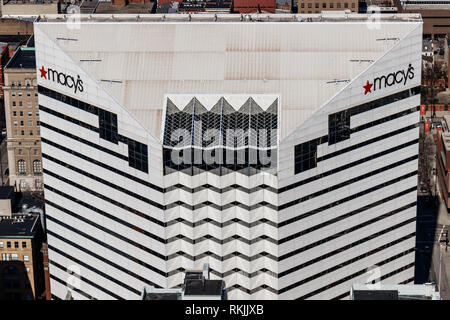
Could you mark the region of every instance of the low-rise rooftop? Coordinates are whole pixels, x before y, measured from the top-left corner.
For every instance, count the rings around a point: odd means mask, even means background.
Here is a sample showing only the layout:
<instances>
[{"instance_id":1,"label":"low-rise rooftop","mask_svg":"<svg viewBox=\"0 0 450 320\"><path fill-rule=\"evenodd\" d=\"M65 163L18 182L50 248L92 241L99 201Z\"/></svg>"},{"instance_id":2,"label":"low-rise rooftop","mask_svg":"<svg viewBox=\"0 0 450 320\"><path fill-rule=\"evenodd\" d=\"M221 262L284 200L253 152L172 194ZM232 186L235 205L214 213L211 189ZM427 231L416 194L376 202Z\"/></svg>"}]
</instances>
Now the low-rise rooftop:
<instances>
[{"instance_id":1,"label":"low-rise rooftop","mask_svg":"<svg viewBox=\"0 0 450 320\"><path fill-rule=\"evenodd\" d=\"M12 216L0 217L0 238L30 238L34 237L36 230L35 228L37 224L39 220L39 215L14 215Z\"/></svg>"},{"instance_id":2,"label":"low-rise rooftop","mask_svg":"<svg viewBox=\"0 0 450 320\"><path fill-rule=\"evenodd\" d=\"M34 48L25 47L21 47L14 55L10 60L6 66L7 69L35 69L36 67L35 51Z\"/></svg>"},{"instance_id":3,"label":"low-rise rooftop","mask_svg":"<svg viewBox=\"0 0 450 320\"><path fill-rule=\"evenodd\" d=\"M374 17L369 14L343 13L305 14L215 14L211 13L181 14L122 14L118 15L108 14L101 14L98 7L95 15L83 14L79 15L79 21L84 22L103 22L107 23L116 22L144 22L155 23L159 22L188 23L198 22L233 23L239 22L258 23L272 23L276 22L295 23L340 22L367 22ZM410 13L406 14L381 14L377 23L390 22L413 22L422 21L420 14ZM41 15L36 15L38 22L65 22L72 17L66 14L43 14ZM4 16L8 18L19 16ZM19 17L32 17L30 16L21 16Z\"/></svg>"}]
</instances>

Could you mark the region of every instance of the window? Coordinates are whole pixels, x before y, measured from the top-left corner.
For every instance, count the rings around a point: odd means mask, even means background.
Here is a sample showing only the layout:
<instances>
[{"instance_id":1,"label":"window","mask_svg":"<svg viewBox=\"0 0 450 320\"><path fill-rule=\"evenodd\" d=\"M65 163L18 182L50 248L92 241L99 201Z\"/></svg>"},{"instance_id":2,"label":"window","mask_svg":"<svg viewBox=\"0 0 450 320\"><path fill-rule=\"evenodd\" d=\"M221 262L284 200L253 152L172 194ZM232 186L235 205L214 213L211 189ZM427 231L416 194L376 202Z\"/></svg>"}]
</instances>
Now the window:
<instances>
[{"instance_id":1,"label":"window","mask_svg":"<svg viewBox=\"0 0 450 320\"><path fill-rule=\"evenodd\" d=\"M308 3L308 8L312 8L312 4L310 3Z\"/></svg>"},{"instance_id":2,"label":"window","mask_svg":"<svg viewBox=\"0 0 450 320\"><path fill-rule=\"evenodd\" d=\"M27 247L26 242L22 242L22 248L26 248Z\"/></svg>"},{"instance_id":3,"label":"window","mask_svg":"<svg viewBox=\"0 0 450 320\"><path fill-rule=\"evenodd\" d=\"M38 97L38 93L37 90L34 94L35 97Z\"/></svg>"},{"instance_id":4,"label":"window","mask_svg":"<svg viewBox=\"0 0 450 320\"><path fill-rule=\"evenodd\" d=\"M42 188L42 181L40 179L36 179L35 182L35 188L39 190L43 189Z\"/></svg>"},{"instance_id":5,"label":"window","mask_svg":"<svg viewBox=\"0 0 450 320\"><path fill-rule=\"evenodd\" d=\"M319 8L319 3L315 3L315 8Z\"/></svg>"},{"instance_id":6,"label":"window","mask_svg":"<svg viewBox=\"0 0 450 320\"><path fill-rule=\"evenodd\" d=\"M117 119L117 115L107 111L100 109L99 110L99 124L100 138L104 139L113 143L118 144L118 134Z\"/></svg>"},{"instance_id":7,"label":"window","mask_svg":"<svg viewBox=\"0 0 450 320\"><path fill-rule=\"evenodd\" d=\"M40 121L36 121L36 126L40 126Z\"/></svg>"},{"instance_id":8,"label":"window","mask_svg":"<svg viewBox=\"0 0 450 320\"><path fill-rule=\"evenodd\" d=\"M317 166L317 148L318 140L312 140L307 142L295 146L294 154L295 164L295 174L308 170Z\"/></svg>"},{"instance_id":9,"label":"window","mask_svg":"<svg viewBox=\"0 0 450 320\"><path fill-rule=\"evenodd\" d=\"M355 8L355 3L352 3L351 7L354 8Z\"/></svg>"},{"instance_id":10,"label":"window","mask_svg":"<svg viewBox=\"0 0 450 320\"><path fill-rule=\"evenodd\" d=\"M36 111L35 115L38 117L39 115L39 111Z\"/></svg>"},{"instance_id":11,"label":"window","mask_svg":"<svg viewBox=\"0 0 450 320\"><path fill-rule=\"evenodd\" d=\"M27 102L27 107L30 108L32 107L32 102L28 101L30 102Z\"/></svg>"},{"instance_id":12,"label":"window","mask_svg":"<svg viewBox=\"0 0 450 320\"><path fill-rule=\"evenodd\" d=\"M13 116L17 116L17 111L13 111Z\"/></svg>"},{"instance_id":13,"label":"window","mask_svg":"<svg viewBox=\"0 0 450 320\"><path fill-rule=\"evenodd\" d=\"M27 267L26 270L27 274L30 270L30 268Z\"/></svg>"},{"instance_id":14,"label":"window","mask_svg":"<svg viewBox=\"0 0 450 320\"><path fill-rule=\"evenodd\" d=\"M24 121L22 121L24 120L20 121L20 126L24 126Z\"/></svg>"},{"instance_id":15,"label":"window","mask_svg":"<svg viewBox=\"0 0 450 320\"><path fill-rule=\"evenodd\" d=\"M36 135L40 136L38 135L40 135L40 130L36 130Z\"/></svg>"},{"instance_id":16,"label":"window","mask_svg":"<svg viewBox=\"0 0 450 320\"><path fill-rule=\"evenodd\" d=\"M21 155L23 154L23 149L18 149L18 154Z\"/></svg>"},{"instance_id":17,"label":"window","mask_svg":"<svg viewBox=\"0 0 450 320\"><path fill-rule=\"evenodd\" d=\"M26 162L23 160L19 160L17 164L18 168L18 171L19 175L25 175L26 173Z\"/></svg>"},{"instance_id":18,"label":"window","mask_svg":"<svg viewBox=\"0 0 450 320\"><path fill-rule=\"evenodd\" d=\"M31 97L31 92L27 92L27 97Z\"/></svg>"},{"instance_id":19,"label":"window","mask_svg":"<svg viewBox=\"0 0 450 320\"><path fill-rule=\"evenodd\" d=\"M22 102L23 101L19 101L19 106L22 106L23 105Z\"/></svg>"},{"instance_id":20,"label":"window","mask_svg":"<svg viewBox=\"0 0 450 320\"><path fill-rule=\"evenodd\" d=\"M11 94L12 97L15 97L16 95L14 91L12 91Z\"/></svg>"},{"instance_id":21,"label":"window","mask_svg":"<svg viewBox=\"0 0 450 320\"><path fill-rule=\"evenodd\" d=\"M348 8L348 3L344 3L344 8Z\"/></svg>"},{"instance_id":22,"label":"window","mask_svg":"<svg viewBox=\"0 0 450 320\"><path fill-rule=\"evenodd\" d=\"M21 116L23 116L23 111L20 111L19 114Z\"/></svg>"},{"instance_id":23,"label":"window","mask_svg":"<svg viewBox=\"0 0 450 320\"><path fill-rule=\"evenodd\" d=\"M20 188L22 189L26 189L28 184L27 184L26 180L20 180Z\"/></svg>"},{"instance_id":24,"label":"window","mask_svg":"<svg viewBox=\"0 0 450 320\"><path fill-rule=\"evenodd\" d=\"M2 242L0 242L0 248L3 248L4 247L4 243Z\"/></svg>"},{"instance_id":25,"label":"window","mask_svg":"<svg viewBox=\"0 0 450 320\"><path fill-rule=\"evenodd\" d=\"M18 261L18 254L14 253L12 253L11 256L11 260L14 261Z\"/></svg>"},{"instance_id":26,"label":"window","mask_svg":"<svg viewBox=\"0 0 450 320\"><path fill-rule=\"evenodd\" d=\"M14 101L12 101L12 105L13 107L16 106L16 102Z\"/></svg>"},{"instance_id":27,"label":"window","mask_svg":"<svg viewBox=\"0 0 450 320\"><path fill-rule=\"evenodd\" d=\"M14 248L19 248L19 242L15 241L14 244Z\"/></svg>"},{"instance_id":28,"label":"window","mask_svg":"<svg viewBox=\"0 0 450 320\"><path fill-rule=\"evenodd\" d=\"M34 149L34 155L39 155L39 149Z\"/></svg>"},{"instance_id":29,"label":"window","mask_svg":"<svg viewBox=\"0 0 450 320\"><path fill-rule=\"evenodd\" d=\"M350 138L350 114L348 110L347 110L329 115L329 144L331 145Z\"/></svg>"},{"instance_id":30,"label":"window","mask_svg":"<svg viewBox=\"0 0 450 320\"><path fill-rule=\"evenodd\" d=\"M148 153L147 146L138 142L131 140L130 140L128 144L129 164L131 167L135 168L144 172L148 172Z\"/></svg>"},{"instance_id":31,"label":"window","mask_svg":"<svg viewBox=\"0 0 450 320\"><path fill-rule=\"evenodd\" d=\"M33 126L33 122L34 121L30 120L29 119L28 126Z\"/></svg>"},{"instance_id":32,"label":"window","mask_svg":"<svg viewBox=\"0 0 450 320\"><path fill-rule=\"evenodd\" d=\"M42 165L40 160L34 160L33 163L33 170L35 175L40 175L42 171Z\"/></svg>"},{"instance_id":33,"label":"window","mask_svg":"<svg viewBox=\"0 0 450 320\"><path fill-rule=\"evenodd\" d=\"M21 130L21 136L24 136L25 134L24 130Z\"/></svg>"},{"instance_id":34,"label":"window","mask_svg":"<svg viewBox=\"0 0 450 320\"><path fill-rule=\"evenodd\" d=\"M322 3L322 8L326 8L326 3Z\"/></svg>"},{"instance_id":35,"label":"window","mask_svg":"<svg viewBox=\"0 0 450 320\"><path fill-rule=\"evenodd\" d=\"M28 255L24 255L23 257L23 261L29 261L29 256Z\"/></svg>"},{"instance_id":36,"label":"window","mask_svg":"<svg viewBox=\"0 0 450 320\"><path fill-rule=\"evenodd\" d=\"M338 2L337 4L337 8L341 8L341 3Z\"/></svg>"},{"instance_id":37,"label":"window","mask_svg":"<svg viewBox=\"0 0 450 320\"><path fill-rule=\"evenodd\" d=\"M301 8L305 8L305 4L303 3L301 3Z\"/></svg>"},{"instance_id":38,"label":"window","mask_svg":"<svg viewBox=\"0 0 450 320\"><path fill-rule=\"evenodd\" d=\"M18 134L18 130L14 130L14 135L17 136Z\"/></svg>"},{"instance_id":39,"label":"window","mask_svg":"<svg viewBox=\"0 0 450 320\"><path fill-rule=\"evenodd\" d=\"M33 114L33 112L31 111L30 112L29 110L28 115L30 118Z\"/></svg>"},{"instance_id":40,"label":"window","mask_svg":"<svg viewBox=\"0 0 450 320\"><path fill-rule=\"evenodd\" d=\"M334 3L330 3L329 6L330 8L334 8Z\"/></svg>"},{"instance_id":41,"label":"window","mask_svg":"<svg viewBox=\"0 0 450 320\"><path fill-rule=\"evenodd\" d=\"M7 253L3 253L2 256L2 260L5 261L10 261L10 254ZM5 269L4 272L5 273L7 273Z\"/></svg>"},{"instance_id":42,"label":"window","mask_svg":"<svg viewBox=\"0 0 450 320\"><path fill-rule=\"evenodd\" d=\"M18 96L21 97L22 97L22 92L18 92Z\"/></svg>"},{"instance_id":43,"label":"window","mask_svg":"<svg viewBox=\"0 0 450 320\"><path fill-rule=\"evenodd\" d=\"M30 79L26 79L25 82L26 82L26 86L28 87L32 84L31 83Z\"/></svg>"},{"instance_id":44,"label":"window","mask_svg":"<svg viewBox=\"0 0 450 320\"><path fill-rule=\"evenodd\" d=\"M7 248L11 248L11 243L9 240L7 243Z\"/></svg>"},{"instance_id":45,"label":"window","mask_svg":"<svg viewBox=\"0 0 450 320\"><path fill-rule=\"evenodd\" d=\"M16 128L18 125L18 121L14 121L13 123Z\"/></svg>"},{"instance_id":46,"label":"window","mask_svg":"<svg viewBox=\"0 0 450 320\"><path fill-rule=\"evenodd\" d=\"M30 136L33 136L33 130L30 130L29 133Z\"/></svg>"}]
</instances>

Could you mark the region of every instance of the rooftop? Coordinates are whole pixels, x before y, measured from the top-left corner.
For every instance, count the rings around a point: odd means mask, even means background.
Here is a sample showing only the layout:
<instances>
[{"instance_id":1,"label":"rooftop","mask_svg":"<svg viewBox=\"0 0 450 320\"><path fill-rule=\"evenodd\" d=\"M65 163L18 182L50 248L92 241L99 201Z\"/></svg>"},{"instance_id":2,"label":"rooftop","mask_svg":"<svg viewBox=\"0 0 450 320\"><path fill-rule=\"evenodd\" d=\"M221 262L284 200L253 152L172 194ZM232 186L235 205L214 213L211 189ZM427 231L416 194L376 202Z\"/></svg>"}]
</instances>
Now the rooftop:
<instances>
[{"instance_id":1,"label":"rooftop","mask_svg":"<svg viewBox=\"0 0 450 320\"><path fill-rule=\"evenodd\" d=\"M32 238L35 234L36 229L35 228L36 224L39 220L39 215L14 215L11 217L0 217L0 238Z\"/></svg>"},{"instance_id":2,"label":"rooftop","mask_svg":"<svg viewBox=\"0 0 450 320\"><path fill-rule=\"evenodd\" d=\"M36 67L35 52L34 48L21 47L14 55L10 60L6 66L6 68L11 69L24 69L22 68L29 69L35 69Z\"/></svg>"},{"instance_id":3,"label":"rooftop","mask_svg":"<svg viewBox=\"0 0 450 320\"><path fill-rule=\"evenodd\" d=\"M89 23L96 22L103 22L107 23L116 22L145 22L154 23L161 22L165 23L176 22L201 22L203 23L208 22L225 23L230 22L234 23L239 22L258 23L267 22L271 23L278 22L288 23L327 22L365 22L372 18L370 14L342 13L336 13L330 12L322 14L220 14L171 14L167 15L163 14L122 14L118 15L108 14L101 14L98 7L95 15L83 14L80 15L80 21ZM415 22L422 21L420 14L410 13L408 14L384 14L380 16L379 22ZM60 22L65 23L69 16L65 14L43 14L38 16L38 22ZM19 17L33 17L31 16L22 16L3 16L4 18Z\"/></svg>"},{"instance_id":4,"label":"rooftop","mask_svg":"<svg viewBox=\"0 0 450 320\"><path fill-rule=\"evenodd\" d=\"M99 14L148 14L152 11L154 3L152 2L148 2L143 4L141 3L130 3L125 6L115 6L110 3L112 2L100 2L97 7L95 11L95 17Z\"/></svg>"},{"instance_id":5,"label":"rooftop","mask_svg":"<svg viewBox=\"0 0 450 320\"><path fill-rule=\"evenodd\" d=\"M381 284L376 285L360 284L354 284L352 287L352 298L355 300L440 300L440 295L435 289L435 285L430 283L424 284L415 284L409 285L405 284L401 285Z\"/></svg>"},{"instance_id":6,"label":"rooftop","mask_svg":"<svg viewBox=\"0 0 450 320\"><path fill-rule=\"evenodd\" d=\"M185 283L184 296L199 295L203 295L201 296L207 295L222 296L222 290L224 287L224 280L189 279L185 279Z\"/></svg>"},{"instance_id":7,"label":"rooftop","mask_svg":"<svg viewBox=\"0 0 450 320\"><path fill-rule=\"evenodd\" d=\"M14 194L14 187L10 186L3 186L5 187L0 187L0 200L9 199L12 197L10 196Z\"/></svg>"}]
</instances>

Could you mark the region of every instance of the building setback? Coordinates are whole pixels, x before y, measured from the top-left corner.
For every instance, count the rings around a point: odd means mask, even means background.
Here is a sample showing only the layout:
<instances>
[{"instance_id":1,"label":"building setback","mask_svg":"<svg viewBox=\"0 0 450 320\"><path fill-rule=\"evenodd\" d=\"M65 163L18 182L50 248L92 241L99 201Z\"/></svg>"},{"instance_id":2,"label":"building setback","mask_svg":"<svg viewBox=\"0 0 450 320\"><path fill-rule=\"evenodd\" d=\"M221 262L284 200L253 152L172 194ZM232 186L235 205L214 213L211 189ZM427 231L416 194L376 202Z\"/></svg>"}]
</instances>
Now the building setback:
<instances>
[{"instance_id":1,"label":"building setback","mask_svg":"<svg viewBox=\"0 0 450 320\"><path fill-rule=\"evenodd\" d=\"M225 281L228 299L349 299L351 283L365 283L372 266L380 268L376 281L396 284L413 282L417 189L422 23L419 15L384 15L371 26L366 15L338 14L326 16L311 15L307 22L298 15L258 15L242 21L240 15L158 15L81 17L79 28L66 28L62 16L43 16L35 24L36 63L39 97L51 290L53 299L140 299L144 287L180 288L187 270L198 270L209 263L211 279ZM78 278L76 291L66 285L74 277Z\"/></svg>"}]
</instances>

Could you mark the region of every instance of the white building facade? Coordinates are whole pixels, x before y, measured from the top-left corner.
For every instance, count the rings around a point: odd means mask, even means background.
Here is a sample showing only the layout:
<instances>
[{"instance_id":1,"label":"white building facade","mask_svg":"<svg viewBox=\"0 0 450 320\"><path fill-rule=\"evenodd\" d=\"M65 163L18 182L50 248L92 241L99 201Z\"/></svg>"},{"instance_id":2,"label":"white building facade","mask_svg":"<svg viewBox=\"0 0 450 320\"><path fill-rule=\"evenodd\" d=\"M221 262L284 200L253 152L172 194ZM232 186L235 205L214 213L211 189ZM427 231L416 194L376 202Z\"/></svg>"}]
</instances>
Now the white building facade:
<instances>
[{"instance_id":1,"label":"white building facade","mask_svg":"<svg viewBox=\"0 0 450 320\"><path fill-rule=\"evenodd\" d=\"M413 283L416 216L422 31L422 22L418 15L385 15L375 22L366 15L349 15L311 16L311 22L297 15L255 15L251 21L240 21L239 16L223 15L176 16L171 20L158 15L82 18L75 27L59 16L45 16L35 23L36 54L52 298L63 300L69 290L74 299L139 299L145 285L171 289L182 284L185 270L199 269L208 262L212 279L225 279L229 299L349 299L351 284L371 280L397 284Z\"/></svg>"}]
</instances>

